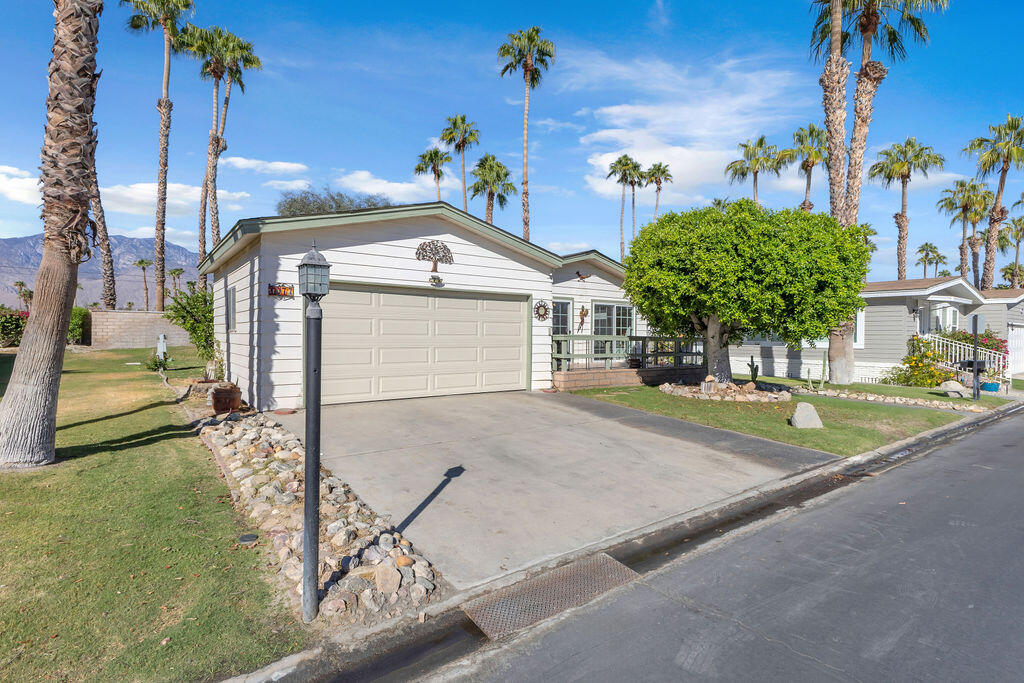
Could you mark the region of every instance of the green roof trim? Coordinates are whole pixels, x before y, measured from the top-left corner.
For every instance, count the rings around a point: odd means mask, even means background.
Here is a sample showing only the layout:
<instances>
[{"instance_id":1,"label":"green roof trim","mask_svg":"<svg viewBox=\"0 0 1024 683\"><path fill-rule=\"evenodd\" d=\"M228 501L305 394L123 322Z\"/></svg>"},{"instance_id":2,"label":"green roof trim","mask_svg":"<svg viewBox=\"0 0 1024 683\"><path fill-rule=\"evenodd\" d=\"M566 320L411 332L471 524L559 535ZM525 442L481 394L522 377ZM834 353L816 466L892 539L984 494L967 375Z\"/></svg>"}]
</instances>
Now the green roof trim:
<instances>
[{"instance_id":1,"label":"green roof trim","mask_svg":"<svg viewBox=\"0 0 1024 683\"><path fill-rule=\"evenodd\" d=\"M563 257L464 212L445 202L431 202L431 203L364 209L341 213L293 217L280 216L252 218L239 220L210 253L199 262L199 274L209 274L218 262L227 256L238 245L251 236L272 232L323 228L403 218L434 216L447 218L471 230L494 240L550 266L557 267L563 264Z\"/></svg>"},{"instance_id":2,"label":"green roof trim","mask_svg":"<svg viewBox=\"0 0 1024 683\"><path fill-rule=\"evenodd\" d=\"M623 264L597 250L587 250L562 256L562 265L565 265L581 261L593 261L603 265L610 270L623 275L625 271Z\"/></svg>"}]
</instances>

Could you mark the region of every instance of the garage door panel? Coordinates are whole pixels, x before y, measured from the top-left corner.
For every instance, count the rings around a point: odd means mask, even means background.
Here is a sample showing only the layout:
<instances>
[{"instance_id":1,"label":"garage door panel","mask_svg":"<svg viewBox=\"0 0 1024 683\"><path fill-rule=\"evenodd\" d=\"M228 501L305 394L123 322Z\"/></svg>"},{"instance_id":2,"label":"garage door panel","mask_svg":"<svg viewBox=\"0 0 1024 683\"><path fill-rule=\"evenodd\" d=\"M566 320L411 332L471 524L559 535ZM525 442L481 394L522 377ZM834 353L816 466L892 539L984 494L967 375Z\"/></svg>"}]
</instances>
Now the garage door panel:
<instances>
[{"instance_id":1,"label":"garage door panel","mask_svg":"<svg viewBox=\"0 0 1024 683\"><path fill-rule=\"evenodd\" d=\"M331 403L525 389L528 374L525 368L528 306L526 300L484 295L362 287L336 288L320 303L324 307L323 392L324 402Z\"/></svg>"}]
</instances>

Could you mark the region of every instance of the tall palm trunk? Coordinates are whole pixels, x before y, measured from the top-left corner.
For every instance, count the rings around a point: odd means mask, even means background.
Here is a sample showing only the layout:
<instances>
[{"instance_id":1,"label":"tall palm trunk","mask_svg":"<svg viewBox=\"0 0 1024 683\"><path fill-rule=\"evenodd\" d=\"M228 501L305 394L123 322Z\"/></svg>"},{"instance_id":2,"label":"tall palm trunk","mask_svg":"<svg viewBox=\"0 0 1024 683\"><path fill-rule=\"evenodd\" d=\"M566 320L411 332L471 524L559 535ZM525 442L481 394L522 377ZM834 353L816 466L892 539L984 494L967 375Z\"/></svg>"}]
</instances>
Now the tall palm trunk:
<instances>
[{"instance_id":1,"label":"tall palm trunk","mask_svg":"<svg viewBox=\"0 0 1024 683\"><path fill-rule=\"evenodd\" d=\"M625 184L622 184L622 193L620 215L620 261L624 260L625 253L624 242L624 222L625 200Z\"/></svg>"},{"instance_id":2,"label":"tall palm trunk","mask_svg":"<svg viewBox=\"0 0 1024 683\"><path fill-rule=\"evenodd\" d=\"M492 189L488 189L486 196L486 202L485 219L488 224L493 224L493 211L495 195L494 191Z\"/></svg>"},{"instance_id":3,"label":"tall palm trunk","mask_svg":"<svg viewBox=\"0 0 1024 683\"><path fill-rule=\"evenodd\" d=\"M165 229L169 139L172 105L169 95L170 62L172 43L172 38L167 26L164 24L164 58L162 88L162 96L157 105L160 116L158 173L155 230L154 259L156 286L156 310L163 311L165 264Z\"/></svg>"},{"instance_id":4,"label":"tall palm trunk","mask_svg":"<svg viewBox=\"0 0 1024 683\"><path fill-rule=\"evenodd\" d=\"M93 118L97 77L96 68L97 35L103 0L55 0L53 49L48 74L47 114L40 168L43 188L43 253L35 281L32 316L28 319L6 391L0 404L0 467L26 467L46 464L54 461L57 399L71 309L76 292L79 263L89 257L89 211L91 176L94 171L96 141Z\"/></svg>"},{"instance_id":5,"label":"tall palm trunk","mask_svg":"<svg viewBox=\"0 0 1024 683\"><path fill-rule=\"evenodd\" d=\"M635 240L636 236L636 185L631 183L631 202L632 224L632 239Z\"/></svg>"},{"instance_id":6,"label":"tall palm trunk","mask_svg":"<svg viewBox=\"0 0 1024 683\"><path fill-rule=\"evenodd\" d=\"M523 238L529 242L530 236L530 225L528 179L527 164L528 158L527 154L528 144L528 122L531 84L533 68L533 60L532 55L527 55L526 62L523 69L525 88L522 155L523 159L521 196L522 200Z\"/></svg>"},{"instance_id":7,"label":"tall palm trunk","mask_svg":"<svg viewBox=\"0 0 1024 683\"><path fill-rule=\"evenodd\" d=\"M759 202L758 193L758 172L754 171L752 174L753 196L753 200L756 205L760 206Z\"/></svg>"},{"instance_id":8,"label":"tall palm trunk","mask_svg":"<svg viewBox=\"0 0 1024 683\"><path fill-rule=\"evenodd\" d=\"M878 17L863 15L861 27L862 50L861 67L857 74L857 80L854 97L854 122L850 145L845 202L846 216L846 226L858 223L859 205L863 171L863 161L869 127L873 113L873 103L878 87L887 74L887 69L879 62L871 60L871 50L872 42L879 25Z\"/></svg>"},{"instance_id":9,"label":"tall palm trunk","mask_svg":"<svg viewBox=\"0 0 1024 683\"><path fill-rule=\"evenodd\" d=\"M215 141L215 151L212 170L210 175L209 194L211 225L211 244L214 248L220 243L220 233L219 210L217 191L218 165L220 155L228 148L224 136L227 114L232 86L232 77L228 75L225 81L225 94Z\"/></svg>"},{"instance_id":10,"label":"tall palm trunk","mask_svg":"<svg viewBox=\"0 0 1024 683\"><path fill-rule=\"evenodd\" d=\"M437 194L437 201L440 202L441 198L439 186L439 176L436 171L434 173L435 183Z\"/></svg>"},{"instance_id":11,"label":"tall palm trunk","mask_svg":"<svg viewBox=\"0 0 1024 683\"><path fill-rule=\"evenodd\" d=\"M810 200L810 196L812 181L812 174L813 166L806 166L804 170L806 178L805 193L805 197L799 208L806 213L810 213L813 209L813 205Z\"/></svg>"},{"instance_id":12,"label":"tall palm trunk","mask_svg":"<svg viewBox=\"0 0 1024 683\"><path fill-rule=\"evenodd\" d=\"M464 206L464 211L468 213L468 201L465 166L465 148L460 150L460 164L462 184L462 190Z\"/></svg>"},{"instance_id":13,"label":"tall palm trunk","mask_svg":"<svg viewBox=\"0 0 1024 683\"><path fill-rule=\"evenodd\" d=\"M656 200L654 210L654 220L657 221L659 206L660 197L660 193L662 189L662 184L660 180L656 182Z\"/></svg>"},{"instance_id":14,"label":"tall palm trunk","mask_svg":"<svg viewBox=\"0 0 1024 683\"><path fill-rule=\"evenodd\" d=\"M102 299L106 310L116 310L116 286L111 247L99 190L97 177L94 165L90 173L90 206L96 227L96 237L101 253Z\"/></svg>"},{"instance_id":15,"label":"tall palm trunk","mask_svg":"<svg viewBox=\"0 0 1024 683\"><path fill-rule=\"evenodd\" d=\"M998 246L998 238L1001 228L1001 224L1007 217L1008 211L1002 204L1002 199L1009 167L1009 162L1005 160L1001 168L999 182L993 205L989 217L989 227L986 233L985 254L984 266L981 281L981 289L991 289L994 285L996 253Z\"/></svg>"},{"instance_id":16,"label":"tall palm trunk","mask_svg":"<svg viewBox=\"0 0 1024 683\"><path fill-rule=\"evenodd\" d=\"M901 180L902 187L901 202L901 211L893 216L898 230L897 251L898 280L906 280L906 267L909 218L907 214L907 190L909 179L905 177Z\"/></svg>"},{"instance_id":17,"label":"tall palm trunk","mask_svg":"<svg viewBox=\"0 0 1024 683\"><path fill-rule=\"evenodd\" d=\"M971 251L973 282L975 288L980 290L980 250L983 239L977 235L977 228L975 223L972 226L973 233L969 240L969 247Z\"/></svg>"},{"instance_id":18,"label":"tall palm trunk","mask_svg":"<svg viewBox=\"0 0 1024 683\"><path fill-rule=\"evenodd\" d=\"M144 302L145 310L149 312L149 298L148 285L146 275L146 271L144 267L142 270L142 278L144 289Z\"/></svg>"},{"instance_id":19,"label":"tall palm trunk","mask_svg":"<svg viewBox=\"0 0 1024 683\"><path fill-rule=\"evenodd\" d=\"M1014 268L1012 276L1011 286L1014 290L1020 287L1020 246L1021 242L1018 240L1015 244L1015 251Z\"/></svg>"},{"instance_id":20,"label":"tall palm trunk","mask_svg":"<svg viewBox=\"0 0 1024 683\"><path fill-rule=\"evenodd\" d=\"M966 278L970 270L968 238L968 220L966 216L962 216L962 241L959 248L960 262L958 269L962 278Z\"/></svg>"},{"instance_id":21,"label":"tall palm trunk","mask_svg":"<svg viewBox=\"0 0 1024 683\"><path fill-rule=\"evenodd\" d=\"M220 102L219 93L220 79L214 78L213 103L211 128L208 136L207 165L200 196L198 227L199 261L206 256L206 220L208 196L211 176L215 173L217 160L215 149L218 125L218 114ZM200 275L200 288L205 289L207 284L205 275Z\"/></svg>"}]
</instances>

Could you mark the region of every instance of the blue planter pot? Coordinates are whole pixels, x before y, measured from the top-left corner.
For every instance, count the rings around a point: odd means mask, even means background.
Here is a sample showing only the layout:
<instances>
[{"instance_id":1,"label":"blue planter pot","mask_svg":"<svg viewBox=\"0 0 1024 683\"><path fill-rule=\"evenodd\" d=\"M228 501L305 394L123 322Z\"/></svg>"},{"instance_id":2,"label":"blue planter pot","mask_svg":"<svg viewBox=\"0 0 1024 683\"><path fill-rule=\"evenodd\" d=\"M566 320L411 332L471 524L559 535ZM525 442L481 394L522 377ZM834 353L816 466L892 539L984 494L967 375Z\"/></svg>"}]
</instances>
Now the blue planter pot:
<instances>
[{"instance_id":1,"label":"blue planter pot","mask_svg":"<svg viewBox=\"0 0 1024 683\"><path fill-rule=\"evenodd\" d=\"M996 382L981 382L980 388L984 391L992 392L996 392L1000 389L1000 384Z\"/></svg>"}]
</instances>

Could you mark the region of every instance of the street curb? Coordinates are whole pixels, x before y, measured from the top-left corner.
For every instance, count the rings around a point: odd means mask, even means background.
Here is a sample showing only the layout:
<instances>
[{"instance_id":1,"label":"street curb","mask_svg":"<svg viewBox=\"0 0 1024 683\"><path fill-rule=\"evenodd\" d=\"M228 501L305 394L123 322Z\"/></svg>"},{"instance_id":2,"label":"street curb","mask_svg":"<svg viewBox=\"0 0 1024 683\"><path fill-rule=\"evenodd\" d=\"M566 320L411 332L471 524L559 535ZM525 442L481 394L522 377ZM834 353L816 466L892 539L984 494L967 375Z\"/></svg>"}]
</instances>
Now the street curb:
<instances>
[{"instance_id":1,"label":"street curb","mask_svg":"<svg viewBox=\"0 0 1024 683\"><path fill-rule=\"evenodd\" d=\"M257 683L284 680L309 681L331 677L337 669L329 661L342 658L354 666L373 658L373 654L408 647L435 637L465 621L461 606L476 597L510 586L554 568L603 552L620 560L644 554L648 549L700 534L779 501L797 492L855 468L877 461L903 459L931 448L1024 409L1024 401L1015 401L1004 405L853 456L837 458L750 488L716 502L680 513L651 524L608 537L566 554L546 558L530 566L488 582L456 593L425 608L426 623L386 623L349 634L344 642L331 637L320 646L295 654L245 676L227 679L232 682Z\"/></svg>"}]
</instances>

